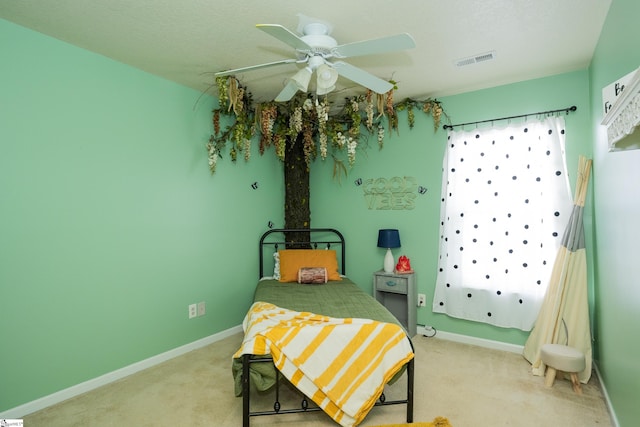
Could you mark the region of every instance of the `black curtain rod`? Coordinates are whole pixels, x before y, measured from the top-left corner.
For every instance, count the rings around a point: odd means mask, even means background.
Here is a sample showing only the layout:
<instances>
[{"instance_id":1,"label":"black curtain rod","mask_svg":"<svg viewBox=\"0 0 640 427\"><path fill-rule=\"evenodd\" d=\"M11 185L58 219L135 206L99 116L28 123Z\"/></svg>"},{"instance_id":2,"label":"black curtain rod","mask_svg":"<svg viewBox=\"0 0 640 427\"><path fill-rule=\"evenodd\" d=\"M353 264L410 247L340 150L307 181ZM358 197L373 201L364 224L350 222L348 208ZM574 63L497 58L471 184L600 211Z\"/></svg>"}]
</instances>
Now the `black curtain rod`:
<instances>
[{"instance_id":1,"label":"black curtain rod","mask_svg":"<svg viewBox=\"0 0 640 427\"><path fill-rule=\"evenodd\" d=\"M565 112L567 113L576 111L577 107L575 105L570 107L560 109L534 113L525 114L508 117L499 118L480 121L464 123L460 124L448 125L443 125L443 130L451 130L455 127L469 125L475 125L483 123L498 121L507 120L531 116L551 114L561 112Z\"/></svg>"}]
</instances>

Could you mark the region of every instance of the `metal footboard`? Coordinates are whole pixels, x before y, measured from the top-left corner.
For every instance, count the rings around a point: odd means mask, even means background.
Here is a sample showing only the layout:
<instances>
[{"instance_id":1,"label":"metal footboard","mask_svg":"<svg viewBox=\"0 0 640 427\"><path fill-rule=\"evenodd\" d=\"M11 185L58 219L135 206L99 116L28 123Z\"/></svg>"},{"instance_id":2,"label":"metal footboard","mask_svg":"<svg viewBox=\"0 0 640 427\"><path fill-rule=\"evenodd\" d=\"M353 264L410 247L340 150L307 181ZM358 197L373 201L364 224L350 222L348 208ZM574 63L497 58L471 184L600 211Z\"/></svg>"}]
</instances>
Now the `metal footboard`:
<instances>
[{"instance_id":1,"label":"metal footboard","mask_svg":"<svg viewBox=\"0 0 640 427\"><path fill-rule=\"evenodd\" d=\"M305 396L301 402L300 408L296 408L282 409L280 401L280 375L277 371L275 390L275 400L273 406L273 410L265 411L251 411L250 406L250 365L253 363L272 363L271 357L252 357L246 354L242 356L242 385L243 407L243 427L249 427L251 417L294 413L311 412L321 411L322 409L316 406L309 406L309 402ZM406 399L386 401L384 392L374 406L381 406L402 404L406 404L406 422L409 423L413 422L414 403L414 358L406 366L407 382Z\"/></svg>"}]
</instances>

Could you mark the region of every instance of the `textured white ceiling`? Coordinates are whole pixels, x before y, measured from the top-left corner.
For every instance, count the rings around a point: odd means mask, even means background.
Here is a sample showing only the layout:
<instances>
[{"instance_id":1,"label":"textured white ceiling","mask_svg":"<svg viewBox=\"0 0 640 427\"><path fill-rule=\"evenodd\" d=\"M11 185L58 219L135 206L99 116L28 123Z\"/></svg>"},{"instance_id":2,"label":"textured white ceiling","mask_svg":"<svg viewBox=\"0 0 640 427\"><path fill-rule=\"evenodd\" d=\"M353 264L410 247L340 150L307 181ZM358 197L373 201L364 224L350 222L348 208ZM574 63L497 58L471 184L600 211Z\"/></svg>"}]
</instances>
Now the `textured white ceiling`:
<instances>
[{"instance_id":1,"label":"textured white ceiling","mask_svg":"<svg viewBox=\"0 0 640 427\"><path fill-rule=\"evenodd\" d=\"M293 56L293 49L254 27L258 23L281 24L295 32L299 13L329 21L333 26L332 36L341 44L405 32L412 35L417 45L416 49L373 56L350 58L346 61L384 79L392 78L400 84L395 99L438 97L586 68L589 64L612 0L408 0L393 2L389 0L348 1L344 0L302 1L270 0L231 1L197 0L0 0L0 17L198 90L212 92L213 72L275 61ZM295 63L244 73L238 76L258 101L271 100L279 93L288 77L298 71ZM495 60L460 67L455 66L455 60L495 50ZM358 88L341 78L339 90L331 95L340 98Z\"/></svg>"}]
</instances>

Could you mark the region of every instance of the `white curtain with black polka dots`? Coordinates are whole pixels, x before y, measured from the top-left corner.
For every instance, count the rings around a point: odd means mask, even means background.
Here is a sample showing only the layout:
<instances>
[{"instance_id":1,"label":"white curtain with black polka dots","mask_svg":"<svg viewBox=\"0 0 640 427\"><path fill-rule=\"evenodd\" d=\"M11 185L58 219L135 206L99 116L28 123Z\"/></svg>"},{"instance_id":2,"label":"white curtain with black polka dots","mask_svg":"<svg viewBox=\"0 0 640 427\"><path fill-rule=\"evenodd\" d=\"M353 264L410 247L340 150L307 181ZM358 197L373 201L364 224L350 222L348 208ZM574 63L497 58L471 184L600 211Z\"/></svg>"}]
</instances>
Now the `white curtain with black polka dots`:
<instances>
[{"instance_id":1,"label":"white curtain with black polka dots","mask_svg":"<svg viewBox=\"0 0 640 427\"><path fill-rule=\"evenodd\" d=\"M448 144L443 162L439 263L432 311L459 318L528 331L533 327L543 299L563 232L571 213L573 205L566 171L564 117L551 117L544 120L510 125L505 128L491 128L468 131L449 131Z\"/></svg>"}]
</instances>

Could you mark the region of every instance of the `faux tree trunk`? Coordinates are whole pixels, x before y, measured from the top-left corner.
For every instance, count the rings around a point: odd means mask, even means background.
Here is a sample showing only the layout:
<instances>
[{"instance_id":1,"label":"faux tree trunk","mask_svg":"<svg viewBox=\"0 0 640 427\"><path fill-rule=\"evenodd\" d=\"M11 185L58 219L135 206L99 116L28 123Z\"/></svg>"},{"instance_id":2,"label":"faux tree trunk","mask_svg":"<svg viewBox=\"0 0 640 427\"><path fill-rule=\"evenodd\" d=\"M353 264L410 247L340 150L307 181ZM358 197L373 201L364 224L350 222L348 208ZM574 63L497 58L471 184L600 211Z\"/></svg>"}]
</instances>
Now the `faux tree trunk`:
<instances>
[{"instance_id":1,"label":"faux tree trunk","mask_svg":"<svg viewBox=\"0 0 640 427\"><path fill-rule=\"evenodd\" d=\"M288 138L286 144L284 166L285 198L284 214L285 220L285 228L306 229L310 229L310 213L309 198L310 194L309 179L309 169L305 161L303 140L301 135L294 141ZM308 231L300 233L288 233L286 237L286 241L305 242L310 242Z\"/></svg>"}]
</instances>

